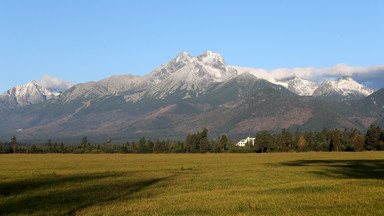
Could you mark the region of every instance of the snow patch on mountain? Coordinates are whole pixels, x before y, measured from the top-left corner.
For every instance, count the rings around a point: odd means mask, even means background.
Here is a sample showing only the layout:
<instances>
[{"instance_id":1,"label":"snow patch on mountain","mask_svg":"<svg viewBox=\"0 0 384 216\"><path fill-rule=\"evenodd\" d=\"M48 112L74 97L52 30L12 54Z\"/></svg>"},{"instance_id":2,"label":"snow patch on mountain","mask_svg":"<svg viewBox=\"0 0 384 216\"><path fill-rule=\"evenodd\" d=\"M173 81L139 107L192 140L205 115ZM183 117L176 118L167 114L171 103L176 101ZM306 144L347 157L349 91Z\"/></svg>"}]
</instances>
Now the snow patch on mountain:
<instances>
[{"instance_id":1,"label":"snow patch on mountain","mask_svg":"<svg viewBox=\"0 0 384 216\"><path fill-rule=\"evenodd\" d=\"M301 96L312 96L314 91L315 91L318 86L319 85L315 83L307 80L302 79L298 77L294 77L296 78L290 80L284 81L277 81L271 80L269 81L275 84L280 85Z\"/></svg>"},{"instance_id":2,"label":"snow patch on mountain","mask_svg":"<svg viewBox=\"0 0 384 216\"><path fill-rule=\"evenodd\" d=\"M158 99L162 99L169 95L173 94L178 90L184 91L187 97L193 95L198 96L202 91L212 83L223 82L237 76L238 74L237 70L230 66L226 66L224 59L219 53L214 53L210 51L206 51L204 54L194 57L189 55L183 51L176 58L156 69L151 74L147 75L153 79L156 85L148 89L148 95Z\"/></svg>"},{"instance_id":3,"label":"snow patch on mountain","mask_svg":"<svg viewBox=\"0 0 384 216\"><path fill-rule=\"evenodd\" d=\"M313 95L316 96L320 96L341 95L346 97L353 96L360 96L364 97L369 95L373 93L375 91L374 90L364 86L364 85L357 83L356 81L349 77L342 77L333 81L327 79L314 91Z\"/></svg>"},{"instance_id":4,"label":"snow patch on mountain","mask_svg":"<svg viewBox=\"0 0 384 216\"><path fill-rule=\"evenodd\" d=\"M166 79L172 75L180 73L179 75L174 75L175 81L192 82L196 84L202 82L221 82L230 79L238 74L236 70L232 67L227 67L223 57L218 53L214 53L210 51L207 51L204 53L195 57L190 55L183 50L176 58L154 70L154 71L147 76L152 82L152 83L156 84Z\"/></svg>"}]
</instances>

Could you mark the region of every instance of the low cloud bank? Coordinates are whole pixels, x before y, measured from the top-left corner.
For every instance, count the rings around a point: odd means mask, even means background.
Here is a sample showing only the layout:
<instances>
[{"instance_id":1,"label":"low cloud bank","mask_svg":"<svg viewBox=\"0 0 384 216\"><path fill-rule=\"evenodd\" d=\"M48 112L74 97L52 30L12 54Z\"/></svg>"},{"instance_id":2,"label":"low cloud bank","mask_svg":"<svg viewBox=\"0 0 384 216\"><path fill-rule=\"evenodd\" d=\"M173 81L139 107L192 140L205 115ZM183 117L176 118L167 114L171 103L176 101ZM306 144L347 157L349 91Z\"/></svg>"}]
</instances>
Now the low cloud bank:
<instances>
[{"instance_id":1,"label":"low cloud bank","mask_svg":"<svg viewBox=\"0 0 384 216\"><path fill-rule=\"evenodd\" d=\"M234 67L240 72L248 72L254 75L259 78L268 80L273 81L278 81L298 77L308 80L316 82L320 82L327 78L347 76L352 78L358 82L363 84L371 88L375 89L379 89L384 87L384 65L381 65L369 67L355 67L344 64L338 64L332 67L322 68L307 67L305 68L295 68L291 69L287 68L282 68L270 70L249 68L243 67Z\"/></svg>"}]
</instances>

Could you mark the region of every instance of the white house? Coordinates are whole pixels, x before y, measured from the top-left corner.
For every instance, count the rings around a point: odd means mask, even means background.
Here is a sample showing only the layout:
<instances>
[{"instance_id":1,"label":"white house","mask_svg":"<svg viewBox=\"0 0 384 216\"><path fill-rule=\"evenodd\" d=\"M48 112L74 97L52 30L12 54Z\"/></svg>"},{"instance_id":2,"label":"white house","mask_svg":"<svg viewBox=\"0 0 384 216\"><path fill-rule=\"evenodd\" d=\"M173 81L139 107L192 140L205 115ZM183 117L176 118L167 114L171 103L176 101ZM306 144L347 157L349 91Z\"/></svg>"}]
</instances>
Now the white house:
<instances>
[{"instance_id":1,"label":"white house","mask_svg":"<svg viewBox=\"0 0 384 216\"><path fill-rule=\"evenodd\" d=\"M255 138L246 137L248 138L244 139L243 139L239 141L236 145L239 146L243 147L247 144L245 143L251 143L249 144L254 145L254 142Z\"/></svg>"}]
</instances>

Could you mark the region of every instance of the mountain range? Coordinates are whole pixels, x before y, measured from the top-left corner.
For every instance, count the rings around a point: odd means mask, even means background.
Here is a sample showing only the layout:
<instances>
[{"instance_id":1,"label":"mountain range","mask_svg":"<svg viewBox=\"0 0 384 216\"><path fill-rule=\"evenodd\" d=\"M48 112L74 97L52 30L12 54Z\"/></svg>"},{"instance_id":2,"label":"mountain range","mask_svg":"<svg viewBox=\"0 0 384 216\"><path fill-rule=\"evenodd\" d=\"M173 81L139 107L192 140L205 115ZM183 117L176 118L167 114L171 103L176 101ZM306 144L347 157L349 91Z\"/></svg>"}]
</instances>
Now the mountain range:
<instances>
[{"instance_id":1,"label":"mountain range","mask_svg":"<svg viewBox=\"0 0 384 216\"><path fill-rule=\"evenodd\" d=\"M187 133L193 133L206 127L213 136L225 133L234 138L253 134L262 130L277 131L283 128L307 130L319 130L325 127L333 128L354 127L363 130L373 123L382 123L383 107L377 107L384 103L383 92L370 89L358 83L349 77L342 77L333 81L327 80L319 84L297 77L287 80L271 81L263 80L239 67L227 66L221 54L209 51L197 56L191 56L183 51L173 59L144 76L118 75L96 82L77 84L61 93L44 88L38 82L33 81L25 85L12 88L0 96L0 140L7 140L12 134L27 142L37 142L50 138L68 142L75 142L87 135L91 141L100 142L111 139L115 141L124 141L141 137L178 139L184 138Z\"/></svg>"}]
</instances>

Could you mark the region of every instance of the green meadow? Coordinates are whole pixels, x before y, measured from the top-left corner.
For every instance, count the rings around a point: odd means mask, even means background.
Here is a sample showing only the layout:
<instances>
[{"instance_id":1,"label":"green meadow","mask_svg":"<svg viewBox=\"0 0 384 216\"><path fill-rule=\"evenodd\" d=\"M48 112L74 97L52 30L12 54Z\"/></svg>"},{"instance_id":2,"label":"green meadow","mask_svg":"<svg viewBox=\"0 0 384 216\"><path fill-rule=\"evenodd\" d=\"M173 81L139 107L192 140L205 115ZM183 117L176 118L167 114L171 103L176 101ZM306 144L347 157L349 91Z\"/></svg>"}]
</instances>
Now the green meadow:
<instances>
[{"instance_id":1,"label":"green meadow","mask_svg":"<svg viewBox=\"0 0 384 216\"><path fill-rule=\"evenodd\" d=\"M0 155L0 215L296 215L384 215L384 152L324 153L308 152L310 153L222 154L44 154L14 154Z\"/></svg>"}]
</instances>

